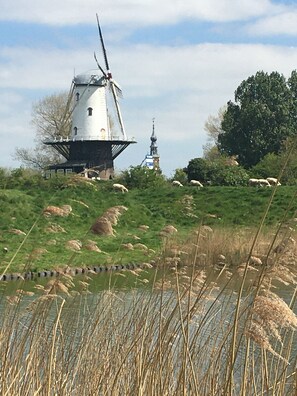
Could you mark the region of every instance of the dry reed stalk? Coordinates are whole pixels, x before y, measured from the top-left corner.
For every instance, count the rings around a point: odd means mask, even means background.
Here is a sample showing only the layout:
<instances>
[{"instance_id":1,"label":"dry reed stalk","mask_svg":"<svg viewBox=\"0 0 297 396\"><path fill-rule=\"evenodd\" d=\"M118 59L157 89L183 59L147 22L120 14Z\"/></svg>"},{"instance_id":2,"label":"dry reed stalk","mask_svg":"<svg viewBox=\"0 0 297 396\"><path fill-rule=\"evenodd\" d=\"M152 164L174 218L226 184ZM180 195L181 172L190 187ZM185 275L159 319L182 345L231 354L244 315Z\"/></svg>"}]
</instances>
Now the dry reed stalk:
<instances>
[{"instance_id":1,"label":"dry reed stalk","mask_svg":"<svg viewBox=\"0 0 297 396\"><path fill-rule=\"evenodd\" d=\"M239 377L235 377L234 392L246 396L262 394L274 384L277 375L276 390L284 389L284 384L292 373L287 371L281 376L279 370L284 370L285 365L274 365L270 367L271 357L275 350L269 337L282 335L276 323L295 327L296 323L289 310L284 311L284 304L268 291L254 295L255 285L251 284L246 290L248 297L243 296L238 317L238 329L236 341L236 359L233 366L230 354L232 339L234 313L236 308L233 287L236 282L235 272L225 279L225 269L210 274L207 267L197 269L197 261L201 246L210 250L213 236L207 241L196 234L192 265L187 267L174 266L171 271L163 267L156 270L152 290L116 291L112 289L96 295L83 294L88 290L88 282L81 280L75 296L71 297L73 279L69 276L50 281L45 287L39 288L43 294L27 305L27 309L21 312L22 299L26 298L25 293L17 292L18 304L11 306L13 310L0 326L0 356L3 363L0 369L1 392L10 392L14 395L46 394L51 387L55 394L67 395L111 394L115 396L126 394L160 394L164 395L187 394L191 391L200 395L217 395L229 386L230 372L237 373L242 361L245 365ZM263 344L266 336L268 341L267 354L259 355L256 344L243 337L247 329L254 332L254 337L261 337L258 341ZM294 279L293 260L291 255L290 272L286 273L288 282ZM258 317L251 328L247 328L249 312ZM247 342L249 346L241 358L238 351ZM125 276L138 278L139 271L127 272ZM270 271L271 279L282 269L275 265L274 272ZM62 291L65 302L62 309L58 303ZM260 380L256 375L257 367L261 367L262 373ZM14 334L18 334L18 342L12 343ZM221 243L215 252L223 252ZM271 310L263 310L264 302ZM286 318L278 318L283 310ZM266 321L266 328L258 323ZM51 366L51 372L42 368ZM263 275L270 273L266 267ZM218 288L217 280L222 282ZM286 353L289 361L289 349ZM255 305L248 299L255 300Z\"/></svg>"}]
</instances>

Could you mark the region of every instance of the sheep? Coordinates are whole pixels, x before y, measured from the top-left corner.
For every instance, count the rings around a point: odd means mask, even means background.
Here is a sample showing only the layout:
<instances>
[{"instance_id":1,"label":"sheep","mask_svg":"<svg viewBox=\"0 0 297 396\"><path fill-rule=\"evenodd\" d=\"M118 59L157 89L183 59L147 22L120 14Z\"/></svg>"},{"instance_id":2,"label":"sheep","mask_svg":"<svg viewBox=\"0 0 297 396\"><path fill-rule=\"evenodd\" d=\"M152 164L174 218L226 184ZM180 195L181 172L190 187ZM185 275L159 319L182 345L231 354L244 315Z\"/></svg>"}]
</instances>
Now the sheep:
<instances>
[{"instance_id":1,"label":"sheep","mask_svg":"<svg viewBox=\"0 0 297 396\"><path fill-rule=\"evenodd\" d=\"M250 178L248 182L248 185L251 186L257 186L259 185L258 180L259 179L254 178Z\"/></svg>"},{"instance_id":2,"label":"sheep","mask_svg":"<svg viewBox=\"0 0 297 396\"><path fill-rule=\"evenodd\" d=\"M113 183L113 189L117 191L121 191L123 193L128 192L128 190L124 185L115 183L114 185Z\"/></svg>"},{"instance_id":3,"label":"sheep","mask_svg":"<svg viewBox=\"0 0 297 396\"><path fill-rule=\"evenodd\" d=\"M179 187L183 187L183 184L177 180L173 180L172 185L175 186Z\"/></svg>"},{"instance_id":4,"label":"sheep","mask_svg":"<svg viewBox=\"0 0 297 396\"><path fill-rule=\"evenodd\" d=\"M271 185L275 186L274 185L280 186L281 184L278 180L277 178L269 177L266 179L270 184Z\"/></svg>"},{"instance_id":5,"label":"sheep","mask_svg":"<svg viewBox=\"0 0 297 396\"><path fill-rule=\"evenodd\" d=\"M266 179L258 179L259 185L262 187L268 186L267 187L271 186L268 180Z\"/></svg>"},{"instance_id":6,"label":"sheep","mask_svg":"<svg viewBox=\"0 0 297 396\"><path fill-rule=\"evenodd\" d=\"M190 184L194 186L203 187L203 185L200 181L192 179L190 182Z\"/></svg>"},{"instance_id":7,"label":"sheep","mask_svg":"<svg viewBox=\"0 0 297 396\"><path fill-rule=\"evenodd\" d=\"M267 186L267 187L271 186L268 180L264 179L262 179L250 178L248 182L248 185L251 186L258 186L263 187Z\"/></svg>"}]
</instances>

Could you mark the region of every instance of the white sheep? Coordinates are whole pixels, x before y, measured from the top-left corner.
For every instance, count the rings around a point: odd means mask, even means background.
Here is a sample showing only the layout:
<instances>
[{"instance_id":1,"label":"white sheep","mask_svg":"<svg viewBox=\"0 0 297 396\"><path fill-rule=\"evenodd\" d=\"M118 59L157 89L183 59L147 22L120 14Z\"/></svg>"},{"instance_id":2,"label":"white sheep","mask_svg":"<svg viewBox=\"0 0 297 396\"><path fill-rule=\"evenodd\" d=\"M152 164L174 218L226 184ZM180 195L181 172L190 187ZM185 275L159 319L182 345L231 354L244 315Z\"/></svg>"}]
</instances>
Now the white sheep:
<instances>
[{"instance_id":1,"label":"white sheep","mask_svg":"<svg viewBox=\"0 0 297 396\"><path fill-rule=\"evenodd\" d=\"M113 189L117 191L121 191L123 193L128 192L128 190L124 185L115 183L114 185L113 183Z\"/></svg>"},{"instance_id":2,"label":"white sheep","mask_svg":"<svg viewBox=\"0 0 297 396\"><path fill-rule=\"evenodd\" d=\"M266 179L270 184L271 185L275 186L274 185L280 186L281 185L280 181L279 183L277 178L269 177Z\"/></svg>"},{"instance_id":3,"label":"white sheep","mask_svg":"<svg viewBox=\"0 0 297 396\"><path fill-rule=\"evenodd\" d=\"M263 187L267 186L267 187L271 186L268 180L266 179L258 179L259 182L259 186Z\"/></svg>"},{"instance_id":4,"label":"white sheep","mask_svg":"<svg viewBox=\"0 0 297 396\"><path fill-rule=\"evenodd\" d=\"M182 187L183 187L183 185L180 181L176 180L175 179L172 183L173 186Z\"/></svg>"},{"instance_id":5,"label":"white sheep","mask_svg":"<svg viewBox=\"0 0 297 396\"><path fill-rule=\"evenodd\" d=\"M203 187L203 185L200 181L192 179L190 182L190 185L201 187Z\"/></svg>"},{"instance_id":6,"label":"white sheep","mask_svg":"<svg viewBox=\"0 0 297 396\"><path fill-rule=\"evenodd\" d=\"M258 179L254 178L250 178L248 182L248 185L251 186L258 186L259 184Z\"/></svg>"},{"instance_id":7,"label":"white sheep","mask_svg":"<svg viewBox=\"0 0 297 396\"><path fill-rule=\"evenodd\" d=\"M256 186L263 187L267 186L267 187L271 186L268 180L264 179L262 179L250 178L248 182L249 186Z\"/></svg>"}]
</instances>

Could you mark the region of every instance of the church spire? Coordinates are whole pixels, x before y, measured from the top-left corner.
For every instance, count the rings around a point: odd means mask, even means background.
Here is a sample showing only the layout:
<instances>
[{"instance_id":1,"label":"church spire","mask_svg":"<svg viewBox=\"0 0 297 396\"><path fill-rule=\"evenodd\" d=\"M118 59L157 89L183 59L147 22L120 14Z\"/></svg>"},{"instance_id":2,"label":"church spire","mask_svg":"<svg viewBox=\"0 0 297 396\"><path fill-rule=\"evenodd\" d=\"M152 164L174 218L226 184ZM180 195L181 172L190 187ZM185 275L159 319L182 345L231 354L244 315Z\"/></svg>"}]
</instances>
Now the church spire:
<instances>
[{"instance_id":1,"label":"church spire","mask_svg":"<svg viewBox=\"0 0 297 396\"><path fill-rule=\"evenodd\" d=\"M155 122L154 124L155 118L152 119L153 123L152 134L150 140L151 140L150 151L150 155L153 156L159 156L158 153L158 148L156 142L157 142L157 138L155 134Z\"/></svg>"}]
</instances>

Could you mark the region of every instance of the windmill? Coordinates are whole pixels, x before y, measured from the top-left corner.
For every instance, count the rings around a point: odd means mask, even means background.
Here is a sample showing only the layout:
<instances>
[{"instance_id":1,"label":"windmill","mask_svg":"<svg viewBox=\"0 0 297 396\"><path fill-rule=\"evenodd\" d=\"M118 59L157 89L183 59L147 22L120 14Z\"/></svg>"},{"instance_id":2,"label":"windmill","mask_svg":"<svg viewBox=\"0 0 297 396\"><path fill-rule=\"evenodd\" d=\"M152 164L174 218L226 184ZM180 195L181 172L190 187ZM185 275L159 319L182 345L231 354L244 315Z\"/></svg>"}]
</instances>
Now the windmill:
<instances>
[{"instance_id":1,"label":"windmill","mask_svg":"<svg viewBox=\"0 0 297 396\"><path fill-rule=\"evenodd\" d=\"M73 107L70 113L72 118L72 123L71 136L66 139L61 138L54 141L46 141L43 143L53 146L67 161L63 163L50 166L48 170L50 174L55 173L80 173L90 169L99 172L100 178L105 179L112 178L114 173L114 159L120 154L132 143L137 143L132 139L128 139L125 130L122 115L120 110L119 99L122 95L121 89L117 82L113 79L110 69L98 16L96 14L100 43L104 60L105 70L100 66L95 51L94 56L98 69L82 74L76 75L72 81L71 98L70 102L74 103ZM114 112L114 118L112 118L112 112Z\"/></svg>"}]
</instances>

